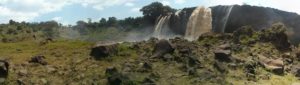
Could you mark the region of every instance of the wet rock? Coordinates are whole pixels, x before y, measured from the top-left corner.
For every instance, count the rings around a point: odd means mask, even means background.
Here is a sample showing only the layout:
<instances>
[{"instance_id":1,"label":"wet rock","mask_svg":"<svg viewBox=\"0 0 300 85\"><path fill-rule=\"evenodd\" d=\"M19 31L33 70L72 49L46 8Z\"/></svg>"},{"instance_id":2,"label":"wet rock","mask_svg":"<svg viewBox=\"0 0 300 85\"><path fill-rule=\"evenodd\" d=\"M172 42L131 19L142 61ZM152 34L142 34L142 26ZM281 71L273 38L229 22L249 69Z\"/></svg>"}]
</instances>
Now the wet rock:
<instances>
[{"instance_id":1,"label":"wet rock","mask_svg":"<svg viewBox=\"0 0 300 85\"><path fill-rule=\"evenodd\" d=\"M270 70L276 74L282 75L284 72L284 64L282 59L270 59L265 57L261 55L259 55L259 60L260 64L262 64L266 69Z\"/></svg>"},{"instance_id":2,"label":"wet rock","mask_svg":"<svg viewBox=\"0 0 300 85\"><path fill-rule=\"evenodd\" d=\"M9 63L8 62L4 60L0 60L0 83L3 83L6 79L8 75L9 69Z\"/></svg>"},{"instance_id":3,"label":"wet rock","mask_svg":"<svg viewBox=\"0 0 300 85\"><path fill-rule=\"evenodd\" d=\"M32 57L30 61L28 62L31 63L37 63L43 65L47 65L48 63L44 60L45 58L45 56L41 55L36 56Z\"/></svg>"},{"instance_id":4,"label":"wet rock","mask_svg":"<svg viewBox=\"0 0 300 85\"><path fill-rule=\"evenodd\" d=\"M93 47L91 51L90 56L94 57L96 60L99 60L106 57L113 55L117 53L117 44L113 43L110 43L106 44L98 44L97 46Z\"/></svg>"},{"instance_id":5,"label":"wet rock","mask_svg":"<svg viewBox=\"0 0 300 85\"><path fill-rule=\"evenodd\" d=\"M162 57L164 55L168 53L172 53L174 50L174 49L170 43L168 42L170 41L165 40L161 40L157 43L155 44L157 45L155 45L152 58L158 57Z\"/></svg>"}]
</instances>

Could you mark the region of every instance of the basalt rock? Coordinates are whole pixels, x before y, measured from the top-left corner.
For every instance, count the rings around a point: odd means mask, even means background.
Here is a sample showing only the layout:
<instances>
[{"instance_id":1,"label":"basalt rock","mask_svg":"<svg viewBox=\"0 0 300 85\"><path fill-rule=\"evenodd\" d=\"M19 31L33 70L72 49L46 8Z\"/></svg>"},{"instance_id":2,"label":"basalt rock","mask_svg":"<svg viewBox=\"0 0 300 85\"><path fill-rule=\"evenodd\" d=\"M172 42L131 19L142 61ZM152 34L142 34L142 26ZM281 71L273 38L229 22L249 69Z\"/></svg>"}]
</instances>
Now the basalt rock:
<instances>
[{"instance_id":1,"label":"basalt rock","mask_svg":"<svg viewBox=\"0 0 300 85\"><path fill-rule=\"evenodd\" d=\"M109 56L111 56L117 53L117 46L118 44L113 43L109 43L107 44L99 44L92 48L91 53L90 51L90 56L94 57L96 60L99 60Z\"/></svg>"},{"instance_id":2,"label":"basalt rock","mask_svg":"<svg viewBox=\"0 0 300 85\"><path fill-rule=\"evenodd\" d=\"M4 82L8 75L9 69L9 63L7 61L1 60L0 61L0 83Z\"/></svg>"},{"instance_id":3,"label":"basalt rock","mask_svg":"<svg viewBox=\"0 0 300 85\"><path fill-rule=\"evenodd\" d=\"M41 55L36 56L32 57L30 61L28 62L31 63L37 63L43 65L47 65L48 64L45 60L45 56Z\"/></svg>"},{"instance_id":4,"label":"basalt rock","mask_svg":"<svg viewBox=\"0 0 300 85\"><path fill-rule=\"evenodd\" d=\"M154 48L153 53L153 54L152 58L159 57L161 57L168 53L172 53L174 50L174 49L171 44L170 44L168 40L161 40L157 43L156 44Z\"/></svg>"},{"instance_id":5,"label":"basalt rock","mask_svg":"<svg viewBox=\"0 0 300 85\"><path fill-rule=\"evenodd\" d=\"M228 44L225 44L221 45L214 51L215 57L216 60L224 62L232 62L231 55L230 45Z\"/></svg>"},{"instance_id":6,"label":"basalt rock","mask_svg":"<svg viewBox=\"0 0 300 85\"><path fill-rule=\"evenodd\" d=\"M276 74L281 75L284 73L284 64L282 59L270 59L261 55L259 55L259 63L261 64L267 69L271 71Z\"/></svg>"}]
</instances>

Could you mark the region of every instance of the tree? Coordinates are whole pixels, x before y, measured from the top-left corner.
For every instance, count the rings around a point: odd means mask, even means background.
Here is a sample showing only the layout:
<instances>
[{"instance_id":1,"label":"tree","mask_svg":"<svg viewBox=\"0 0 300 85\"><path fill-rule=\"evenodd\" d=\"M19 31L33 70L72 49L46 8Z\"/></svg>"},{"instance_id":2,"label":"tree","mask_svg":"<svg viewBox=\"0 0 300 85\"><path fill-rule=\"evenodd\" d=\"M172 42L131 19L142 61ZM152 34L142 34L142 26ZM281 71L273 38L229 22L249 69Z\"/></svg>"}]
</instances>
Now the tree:
<instances>
[{"instance_id":1,"label":"tree","mask_svg":"<svg viewBox=\"0 0 300 85\"><path fill-rule=\"evenodd\" d=\"M9 20L9 24L12 25L16 24L17 22L13 20Z\"/></svg>"},{"instance_id":2,"label":"tree","mask_svg":"<svg viewBox=\"0 0 300 85\"><path fill-rule=\"evenodd\" d=\"M108 26L117 26L118 21L117 21L116 17L109 17L107 23Z\"/></svg>"},{"instance_id":3,"label":"tree","mask_svg":"<svg viewBox=\"0 0 300 85\"><path fill-rule=\"evenodd\" d=\"M141 13L142 11L145 19L146 18L151 24L155 24L156 19L161 15L166 15L171 12L173 12L174 14L175 10L176 9L172 9L172 8L168 6L164 6L162 3L158 2L154 2L146 6L144 6L141 10L140 8Z\"/></svg>"},{"instance_id":4,"label":"tree","mask_svg":"<svg viewBox=\"0 0 300 85\"><path fill-rule=\"evenodd\" d=\"M101 20L99 22L99 26L102 27L106 26L107 21L106 20L105 18L101 18Z\"/></svg>"}]
</instances>

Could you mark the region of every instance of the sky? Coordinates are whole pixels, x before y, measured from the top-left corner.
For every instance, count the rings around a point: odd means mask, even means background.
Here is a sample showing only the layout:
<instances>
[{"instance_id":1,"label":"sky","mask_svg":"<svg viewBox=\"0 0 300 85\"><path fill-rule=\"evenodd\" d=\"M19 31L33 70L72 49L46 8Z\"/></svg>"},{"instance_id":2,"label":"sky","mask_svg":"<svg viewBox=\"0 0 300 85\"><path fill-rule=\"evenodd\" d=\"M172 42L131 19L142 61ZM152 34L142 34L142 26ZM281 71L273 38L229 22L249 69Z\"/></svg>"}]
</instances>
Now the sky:
<instances>
[{"instance_id":1,"label":"sky","mask_svg":"<svg viewBox=\"0 0 300 85\"><path fill-rule=\"evenodd\" d=\"M78 20L86 20L90 18L94 21L98 21L102 18L107 18L113 16L119 18L117 19L122 19L127 17L131 17L142 16L142 14L139 10L140 8L153 2L158 1L164 4L164 5L168 5L172 7L172 8L181 9L185 7L190 7L203 6L208 7L218 5L231 5L236 4L240 5L244 4L260 6L266 7L270 7L290 12L294 12L300 14L300 0L0 0L0 23L7 23L11 19L19 22L23 21L30 22L38 22L45 21L54 20L61 23L65 25L71 24L75 24Z\"/></svg>"}]
</instances>

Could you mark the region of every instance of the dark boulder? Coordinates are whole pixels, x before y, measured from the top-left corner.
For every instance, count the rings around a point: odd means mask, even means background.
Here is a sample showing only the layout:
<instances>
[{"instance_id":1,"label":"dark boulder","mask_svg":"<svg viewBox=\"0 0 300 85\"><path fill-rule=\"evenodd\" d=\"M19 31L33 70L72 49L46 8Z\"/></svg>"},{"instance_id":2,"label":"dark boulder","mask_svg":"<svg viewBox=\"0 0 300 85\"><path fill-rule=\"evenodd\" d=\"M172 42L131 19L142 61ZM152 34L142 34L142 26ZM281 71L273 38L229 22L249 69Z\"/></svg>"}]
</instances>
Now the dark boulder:
<instances>
[{"instance_id":1,"label":"dark boulder","mask_svg":"<svg viewBox=\"0 0 300 85\"><path fill-rule=\"evenodd\" d=\"M231 53L230 46L229 44L222 44L224 45L220 45L215 51L214 49L215 59L222 62L231 62L232 61L231 57Z\"/></svg>"},{"instance_id":2,"label":"dark boulder","mask_svg":"<svg viewBox=\"0 0 300 85\"><path fill-rule=\"evenodd\" d=\"M43 65L47 65L48 63L44 60L45 58L45 56L41 55L36 56L32 57L30 61L28 62L31 63L37 63Z\"/></svg>"},{"instance_id":3,"label":"dark boulder","mask_svg":"<svg viewBox=\"0 0 300 85\"><path fill-rule=\"evenodd\" d=\"M157 57L161 57L168 53L172 53L174 50L174 49L170 43L168 42L170 41L164 40L160 40L158 43L157 42L153 51L153 57L152 55L153 58Z\"/></svg>"},{"instance_id":4,"label":"dark boulder","mask_svg":"<svg viewBox=\"0 0 300 85\"><path fill-rule=\"evenodd\" d=\"M93 47L90 53L90 56L92 56L97 60L99 60L106 57L111 56L117 53L117 44L112 44L114 43L110 44L98 44L97 46Z\"/></svg>"},{"instance_id":5,"label":"dark boulder","mask_svg":"<svg viewBox=\"0 0 300 85\"><path fill-rule=\"evenodd\" d=\"M7 61L1 60L0 61L0 83L4 82L8 75L9 67L9 63Z\"/></svg>"}]
</instances>

